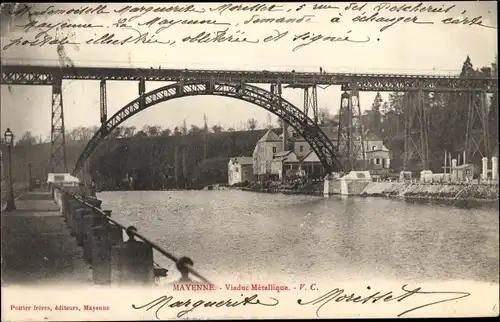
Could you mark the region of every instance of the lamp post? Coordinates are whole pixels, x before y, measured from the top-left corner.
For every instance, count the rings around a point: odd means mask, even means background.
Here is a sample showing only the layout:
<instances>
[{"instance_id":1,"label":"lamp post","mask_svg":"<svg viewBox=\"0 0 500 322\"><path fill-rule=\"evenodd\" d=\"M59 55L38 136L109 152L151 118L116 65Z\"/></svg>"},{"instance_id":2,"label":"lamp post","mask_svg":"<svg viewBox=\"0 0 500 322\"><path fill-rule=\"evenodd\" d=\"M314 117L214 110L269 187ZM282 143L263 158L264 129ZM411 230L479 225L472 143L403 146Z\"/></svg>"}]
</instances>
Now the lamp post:
<instances>
[{"instance_id":1,"label":"lamp post","mask_svg":"<svg viewBox=\"0 0 500 322\"><path fill-rule=\"evenodd\" d=\"M5 212L16 210L16 208L14 200L14 194L12 178L12 159L11 154L12 156L11 150L13 143L14 135L10 129L8 127L4 134L5 143L7 144L8 158L8 188L9 190L6 197L7 197L6 203L6 207Z\"/></svg>"}]
</instances>

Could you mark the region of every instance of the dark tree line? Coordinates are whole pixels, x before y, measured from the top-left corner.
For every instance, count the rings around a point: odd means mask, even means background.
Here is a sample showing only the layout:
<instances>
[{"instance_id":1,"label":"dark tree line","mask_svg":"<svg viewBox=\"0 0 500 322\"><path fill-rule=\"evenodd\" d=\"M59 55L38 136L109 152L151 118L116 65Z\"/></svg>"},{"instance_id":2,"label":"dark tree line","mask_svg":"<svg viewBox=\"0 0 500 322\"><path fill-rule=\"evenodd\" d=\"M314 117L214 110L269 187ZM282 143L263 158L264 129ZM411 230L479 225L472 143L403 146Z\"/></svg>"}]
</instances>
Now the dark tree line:
<instances>
[{"instance_id":1,"label":"dark tree line","mask_svg":"<svg viewBox=\"0 0 500 322\"><path fill-rule=\"evenodd\" d=\"M426 106L428 136L429 156L431 163L434 162L434 169L440 167L445 150L455 155L461 154L465 149L466 135L466 127L469 115L469 100L473 99L479 105L479 93L474 94L463 92L424 92L424 99ZM404 101L406 93L389 93L388 99L385 103L378 92L370 109L363 112L362 121L363 125L381 138L396 157L400 156L404 149L405 125L405 118ZM498 93L496 92L488 99L486 115L489 129L489 141L492 151L498 148ZM462 66L461 77L498 75L497 64L497 57L490 67L474 68L471 60L468 55ZM479 116L475 120L474 128L481 128L481 122ZM479 141L482 134L478 130L475 140ZM480 162L478 158L470 161L475 163Z\"/></svg>"}]
</instances>

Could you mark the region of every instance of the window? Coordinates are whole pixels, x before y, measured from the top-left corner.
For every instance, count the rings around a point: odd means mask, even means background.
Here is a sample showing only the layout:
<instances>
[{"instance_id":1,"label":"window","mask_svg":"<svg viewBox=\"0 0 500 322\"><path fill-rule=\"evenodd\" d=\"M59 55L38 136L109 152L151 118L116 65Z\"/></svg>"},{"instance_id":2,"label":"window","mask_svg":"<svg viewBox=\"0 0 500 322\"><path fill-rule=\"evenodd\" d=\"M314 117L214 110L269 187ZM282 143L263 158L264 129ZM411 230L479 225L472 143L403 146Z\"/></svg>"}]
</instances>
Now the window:
<instances>
[{"instance_id":1,"label":"window","mask_svg":"<svg viewBox=\"0 0 500 322\"><path fill-rule=\"evenodd\" d=\"M275 147L272 148L273 153L276 153L277 148Z\"/></svg>"},{"instance_id":2,"label":"window","mask_svg":"<svg viewBox=\"0 0 500 322\"><path fill-rule=\"evenodd\" d=\"M303 148L304 148L301 144L299 148L300 152L303 152Z\"/></svg>"},{"instance_id":3,"label":"window","mask_svg":"<svg viewBox=\"0 0 500 322\"><path fill-rule=\"evenodd\" d=\"M376 146L372 146L372 151L376 150Z\"/></svg>"}]
</instances>

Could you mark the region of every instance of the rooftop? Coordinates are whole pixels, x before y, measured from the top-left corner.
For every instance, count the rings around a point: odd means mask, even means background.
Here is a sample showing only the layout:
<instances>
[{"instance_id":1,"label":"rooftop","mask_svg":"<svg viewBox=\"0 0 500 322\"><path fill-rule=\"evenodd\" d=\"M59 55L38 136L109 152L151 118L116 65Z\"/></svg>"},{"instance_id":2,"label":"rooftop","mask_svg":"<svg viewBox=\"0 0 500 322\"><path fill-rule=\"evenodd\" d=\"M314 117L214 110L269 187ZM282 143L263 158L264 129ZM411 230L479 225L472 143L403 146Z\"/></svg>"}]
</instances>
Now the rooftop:
<instances>
[{"instance_id":1,"label":"rooftop","mask_svg":"<svg viewBox=\"0 0 500 322\"><path fill-rule=\"evenodd\" d=\"M281 141L280 137L272 130L270 128L258 142L281 142Z\"/></svg>"},{"instance_id":2,"label":"rooftop","mask_svg":"<svg viewBox=\"0 0 500 322\"><path fill-rule=\"evenodd\" d=\"M242 165L252 165L253 163L253 158L251 157L234 157L230 159L235 163L238 163Z\"/></svg>"}]
</instances>

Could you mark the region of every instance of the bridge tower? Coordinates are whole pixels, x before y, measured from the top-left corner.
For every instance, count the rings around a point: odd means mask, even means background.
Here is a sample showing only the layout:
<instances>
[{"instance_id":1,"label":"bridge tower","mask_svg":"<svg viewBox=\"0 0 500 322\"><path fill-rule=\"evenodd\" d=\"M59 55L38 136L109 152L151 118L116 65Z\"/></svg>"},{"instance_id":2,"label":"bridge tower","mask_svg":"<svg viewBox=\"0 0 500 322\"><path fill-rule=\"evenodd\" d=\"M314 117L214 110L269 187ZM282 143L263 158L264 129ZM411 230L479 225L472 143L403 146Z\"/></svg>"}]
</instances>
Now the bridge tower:
<instances>
[{"instance_id":1,"label":"bridge tower","mask_svg":"<svg viewBox=\"0 0 500 322\"><path fill-rule=\"evenodd\" d=\"M278 108L281 109L282 107L281 103L282 95L282 87L281 82L279 82L275 84L271 84L270 88L270 92L275 95L278 96ZM288 142L289 144L288 135L288 130L289 124L283 119L281 119L282 123L282 127L283 133L282 132L283 149L284 151L288 150Z\"/></svg>"},{"instance_id":2,"label":"bridge tower","mask_svg":"<svg viewBox=\"0 0 500 322\"><path fill-rule=\"evenodd\" d=\"M59 75L54 75L54 80L52 86L52 99L51 122L51 146L50 169L51 172L67 172L67 168L65 138L64 112L63 108L62 85L62 77Z\"/></svg>"},{"instance_id":3,"label":"bridge tower","mask_svg":"<svg viewBox=\"0 0 500 322\"><path fill-rule=\"evenodd\" d=\"M318 102L317 93L317 84L298 84L294 83L296 84L291 84L286 87L289 88L299 88L303 90L303 110L304 114L310 117L314 120L317 125L319 121ZM312 111L312 115L310 115L310 111Z\"/></svg>"},{"instance_id":4,"label":"bridge tower","mask_svg":"<svg viewBox=\"0 0 500 322\"><path fill-rule=\"evenodd\" d=\"M465 141L464 150L464 163L473 162L473 159L478 152L483 157L491 157L492 153L490 142L489 124L488 115L489 115L486 92L482 91L478 92L474 91L468 94L468 112Z\"/></svg>"},{"instance_id":5,"label":"bridge tower","mask_svg":"<svg viewBox=\"0 0 500 322\"><path fill-rule=\"evenodd\" d=\"M403 97L403 101L405 120L404 162L404 171L409 170L410 166L410 161L414 158L415 154L420 158L422 170L429 170L428 127L428 118L425 106L425 96L422 90L407 91Z\"/></svg>"},{"instance_id":6,"label":"bridge tower","mask_svg":"<svg viewBox=\"0 0 500 322\"><path fill-rule=\"evenodd\" d=\"M337 135L338 135L337 151L345 171L356 170L366 170L366 163L365 145L364 130L361 121L361 115L359 97L359 91L356 89L352 89L344 92L341 96L340 109Z\"/></svg>"},{"instance_id":7,"label":"bridge tower","mask_svg":"<svg viewBox=\"0 0 500 322\"><path fill-rule=\"evenodd\" d=\"M107 98L106 81L103 77L100 82L100 117L101 127L103 127L107 120Z\"/></svg>"}]
</instances>

